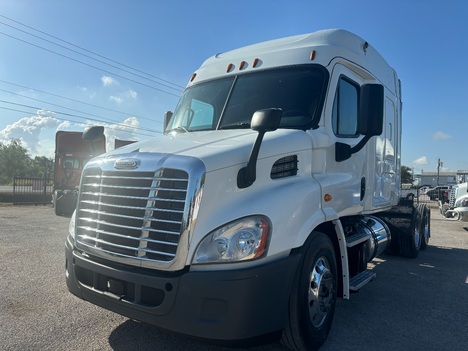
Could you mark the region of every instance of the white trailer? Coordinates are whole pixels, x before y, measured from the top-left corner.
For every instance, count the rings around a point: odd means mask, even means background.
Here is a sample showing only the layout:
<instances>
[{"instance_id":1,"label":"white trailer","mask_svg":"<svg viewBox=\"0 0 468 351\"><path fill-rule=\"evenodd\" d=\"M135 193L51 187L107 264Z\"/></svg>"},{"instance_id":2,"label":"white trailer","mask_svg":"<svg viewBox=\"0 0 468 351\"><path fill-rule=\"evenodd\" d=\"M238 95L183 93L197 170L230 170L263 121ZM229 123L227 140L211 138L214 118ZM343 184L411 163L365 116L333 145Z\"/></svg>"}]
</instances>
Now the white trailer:
<instances>
[{"instance_id":1,"label":"white trailer","mask_svg":"<svg viewBox=\"0 0 468 351\"><path fill-rule=\"evenodd\" d=\"M319 348L325 341L331 327L337 298L350 299L350 292L360 289L376 276L367 263L386 251L414 258L428 244L430 211L423 205L415 208L411 200L400 204L401 87L397 74L368 42L345 30L324 30L263 43L212 56L193 74L173 114L167 113L165 135L115 150L88 163L82 176L77 209L71 221L66 242L66 278L69 291L83 299L126 316L183 334L220 341L247 340L264 335L278 335L291 350L310 350Z\"/></svg>"}]
</instances>

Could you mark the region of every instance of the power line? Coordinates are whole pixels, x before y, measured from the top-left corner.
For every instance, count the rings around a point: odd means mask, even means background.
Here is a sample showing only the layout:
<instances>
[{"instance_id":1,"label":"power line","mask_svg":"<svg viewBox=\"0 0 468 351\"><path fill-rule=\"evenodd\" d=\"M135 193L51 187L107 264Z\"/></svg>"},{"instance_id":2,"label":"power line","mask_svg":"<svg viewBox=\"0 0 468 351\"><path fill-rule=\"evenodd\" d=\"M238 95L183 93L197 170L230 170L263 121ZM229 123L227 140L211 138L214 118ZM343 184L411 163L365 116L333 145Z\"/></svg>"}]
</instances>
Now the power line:
<instances>
[{"instance_id":1,"label":"power line","mask_svg":"<svg viewBox=\"0 0 468 351\"><path fill-rule=\"evenodd\" d=\"M95 117L100 119L99 121L118 124L120 125L124 125L124 124L116 120L86 112L74 109L64 106L52 103L42 100L26 96L13 92L2 89L0 89L0 91L6 92L15 95L20 96L24 98L36 101L45 103L50 105L55 106L79 113L83 113L90 116ZM138 129L144 130L149 132L160 133L159 131L153 130L146 128L140 128L134 127ZM5 102L4 100L0 100L0 102Z\"/></svg>"},{"instance_id":2,"label":"power line","mask_svg":"<svg viewBox=\"0 0 468 351\"><path fill-rule=\"evenodd\" d=\"M93 121L95 122L102 123L103 121L96 119L68 113L59 111L49 111L53 113L61 115L80 119ZM32 106L23 104L15 103L3 100L0 100L0 102L4 103L36 110L42 110L42 108L36 106ZM115 123L116 125L126 129L130 129L129 131L123 130L130 133L134 129L146 131L145 129L139 127L131 126L121 123ZM18 112L30 114L32 112L28 111L20 110L3 107L0 106L0 109L8 110ZM82 123L75 120L66 119L54 116L51 117L59 120L68 121L76 123ZM151 135L139 132L133 132L136 134L152 137L155 135ZM106 126L110 129L118 130L120 129L116 127ZM152 133L157 133L162 134L162 132L155 131Z\"/></svg>"},{"instance_id":3,"label":"power line","mask_svg":"<svg viewBox=\"0 0 468 351\"><path fill-rule=\"evenodd\" d=\"M162 124L163 122L155 120L151 118L145 117L131 113L116 110L107 108L93 104L70 98L56 94L44 91L26 86L6 81L0 79L0 82L4 83L25 89L31 90L31 91L45 94L60 98L74 102L92 107L111 112L116 113L127 116L131 116L139 118L145 120ZM27 97L22 95L20 96Z\"/></svg>"},{"instance_id":4,"label":"power line","mask_svg":"<svg viewBox=\"0 0 468 351\"><path fill-rule=\"evenodd\" d=\"M4 15L0 15L0 17L4 18L10 21L54 39L98 57L102 58L108 61L142 74L156 79L165 83L173 85L175 87L171 87L164 84L147 78L128 71L110 64L94 58L56 43L13 26L5 23L6 22L0 22L4 25L22 32L58 46L70 51L74 52L78 54L92 59L110 66L115 68L120 69L126 72L154 82L160 84L169 88L174 89L179 91L184 89L184 87L175 83L169 81L145 72L114 60L82 47L40 30L33 27L12 19Z\"/></svg>"},{"instance_id":5,"label":"power line","mask_svg":"<svg viewBox=\"0 0 468 351\"><path fill-rule=\"evenodd\" d=\"M6 33L0 31L0 34L9 37L13 39L27 44L41 49L45 51L50 52L54 54L68 59L81 64L101 71L115 76L132 82L152 89L158 91L177 97L179 97L179 95L163 90L141 82L135 80L115 73L98 67L76 59L71 57L54 51L36 44L27 41L13 36Z\"/></svg>"},{"instance_id":6,"label":"power line","mask_svg":"<svg viewBox=\"0 0 468 351\"><path fill-rule=\"evenodd\" d=\"M25 40L20 37L4 32L0 31L0 33L7 37L43 50L72 61L149 88L158 91L177 97L179 96L167 90L168 89L181 92L184 87L116 61L57 37L12 19L1 14L0 17L41 34L37 35L2 21L0 23L9 28L56 46L63 50L68 51L99 63L99 64L111 67L125 73L125 75L118 74L79 59L75 57L66 55L62 53L36 43ZM134 133L151 137L150 135L134 131L139 130L154 133L162 133L159 131L138 127L133 127L108 118L38 99L6 90L0 89L2 91L60 108L80 113L76 114L58 111L51 111L51 113L69 117L67 119L54 116L52 117L58 120L67 121L75 123L83 123L70 118L71 117L89 121L94 121L100 123L112 123L117 127L108 127L106 128L118 130L128 129ZM162 124L162 122L136 115L132 115L124 112L106 108L74 99L9 82L0 80L1 82L63 99L96 108L128 116L130 115L139 118ZM21 104L3 100L0 100L0 102L37 110L33 112L36 116L38 110L43 110L43 108ZM163 87L162 89L128 77L128 74ZM0 106L0 109L24 113L31 113L31 112L15 109ZM67 46L59 44L56 41L66 44ZM84 114L89 117L84 117L78 114ZM54 39L52 40L46 39L44 36ZM82 52L88 53L96 57L93 57ZM79 51L69 48L71 47L78 49ZM97 117L92 118L88 116Z\"/></svg>"},{"instance_id":7,"label":"power line","mask_svg":"<svg viewBox=\"0 0 468 351\"><path fill-rule=\"evenodd\" d=\"M53 116L47 116L60 121L69 122L86 125L90 125L92 124L88 123L71 119L59 118L61 117ZM121 130L121 131L150 137L153 137L153 135L148 135L143 133L123 130L110 126L106 126L107 129L117 130ZM32 113L29 111L21 110L10 108L0 106L0 109L10 111L29 114ZM81 118L83 117L78 117Z\"/></svg>"}]
</instances>

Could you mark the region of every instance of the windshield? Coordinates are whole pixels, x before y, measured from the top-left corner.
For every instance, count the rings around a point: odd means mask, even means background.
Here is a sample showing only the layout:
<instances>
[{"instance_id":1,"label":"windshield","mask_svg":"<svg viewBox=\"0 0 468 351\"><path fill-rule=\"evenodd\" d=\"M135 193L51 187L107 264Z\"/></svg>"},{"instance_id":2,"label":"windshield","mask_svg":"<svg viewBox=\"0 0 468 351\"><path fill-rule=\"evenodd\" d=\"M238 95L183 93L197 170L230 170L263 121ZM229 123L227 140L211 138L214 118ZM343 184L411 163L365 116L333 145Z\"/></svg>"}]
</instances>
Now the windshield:
<instances>
[{"instance_id":1,"label":"windshield","mask_svg":"<svg viewBox=\"0 0 468 351\"><path fill-rule=\"evenodd\" d=\"M252 115L259 110L269 108L280 108L283 112L280 127L284 128L307 129L316 126L320 117L328 74L322 67L313 65L303 66L261 71L207 82L195 85L185 90L179 102L166 131L175 131L186 132L204 130L249 128Z\"/></svg>"}]
</instances>

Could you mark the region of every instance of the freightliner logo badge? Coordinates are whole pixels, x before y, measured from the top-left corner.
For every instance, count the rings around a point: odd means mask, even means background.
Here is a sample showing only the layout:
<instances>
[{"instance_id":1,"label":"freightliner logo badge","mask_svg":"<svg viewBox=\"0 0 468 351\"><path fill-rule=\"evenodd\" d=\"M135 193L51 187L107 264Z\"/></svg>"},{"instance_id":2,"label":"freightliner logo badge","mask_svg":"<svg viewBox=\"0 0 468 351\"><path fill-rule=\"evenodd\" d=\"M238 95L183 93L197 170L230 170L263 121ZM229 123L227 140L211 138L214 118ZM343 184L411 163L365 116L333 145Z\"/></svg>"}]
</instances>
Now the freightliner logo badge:
<instances>
[{"instance_id":1,"label":"freightliner logo badge","mask_svg":"<svg viewBox=\"0 0 468 351\"><path fill-rule=\"evenodd\" d=\"M139 167L140 161L137 159L127 158L123 158L115 161L114 166L115 169L135 169Z\"/></svg>"}]
</instances>

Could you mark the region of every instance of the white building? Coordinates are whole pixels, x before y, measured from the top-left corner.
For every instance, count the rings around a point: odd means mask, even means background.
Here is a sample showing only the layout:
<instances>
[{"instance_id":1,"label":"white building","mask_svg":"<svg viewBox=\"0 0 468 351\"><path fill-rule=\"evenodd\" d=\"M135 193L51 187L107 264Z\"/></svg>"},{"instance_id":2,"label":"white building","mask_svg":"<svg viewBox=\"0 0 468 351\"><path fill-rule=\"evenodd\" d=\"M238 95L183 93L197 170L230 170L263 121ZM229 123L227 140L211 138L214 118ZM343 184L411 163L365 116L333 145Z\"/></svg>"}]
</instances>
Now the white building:
<instances>
[{"instance_id":1,"label":"white building","mask_svg":"<svg viewBox=\"0 0 468 351\"><path fill-rule=\"evenodd\" d=\"M421 174L414 174L415 180L417 185L421 186L425 186L434 187L438 185L451 185L466 182L468 181L468 170L459 170L456 172L425 172Z\"/></svg>"}]
</instances>

